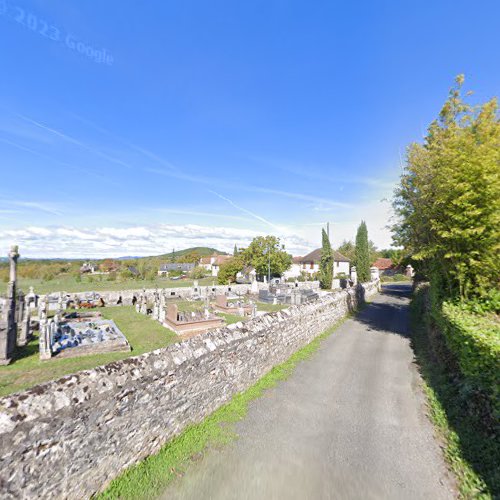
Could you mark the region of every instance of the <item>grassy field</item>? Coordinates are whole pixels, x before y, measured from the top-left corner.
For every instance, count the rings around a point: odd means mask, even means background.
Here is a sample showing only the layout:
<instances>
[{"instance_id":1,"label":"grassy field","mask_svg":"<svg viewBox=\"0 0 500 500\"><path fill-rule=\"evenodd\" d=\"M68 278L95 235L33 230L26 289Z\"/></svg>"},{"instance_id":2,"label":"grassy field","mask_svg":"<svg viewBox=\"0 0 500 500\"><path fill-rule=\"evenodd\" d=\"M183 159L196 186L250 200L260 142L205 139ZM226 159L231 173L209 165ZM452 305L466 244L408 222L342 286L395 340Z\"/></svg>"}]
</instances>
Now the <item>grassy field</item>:
<instances>
[{"instance_id":1,"label":"grassy field","mask_svg":"<svg viewBox=\"0 0 500 500\"><path fill-rule=\"evenodd\" d=\"M151 351L158 348L163 347L178 340L177 335L149 317L137 313L133 307L130 306L107 308L100 309L104 318L113 319L124 334L132 347L132 352L102 354L82 356L78 358L57 359L57 356L47 361L39 361L38 337L36 337L26 346L17 350L15 358L10 365L0 367L0 396L19 391L40 383L58 378L84 369L88 369L114 361Z\"/></svg>"},{"instance_id":2,"label":"grassy field","mask_svg":"<svg viewBox=\"0 0 500 500\"><path fill-rule=\"evenodd\" d=\"M107 275L90 276L86 275L82 276L81 281L77 281L75 277L67 275L55 278L49 281L38 279L18 278L18 288L27 293L32 285L36 293L43 294L60 291L71 292L100 291L111 291L148 288L159 288L188 287L193 286L193 280L188 279L178 280L172 280L168 278L159 277L154 280L144 280L134 279L109 281ZM200 279L199 286L212 286L213 283L217 284L217 279L212 277Z\"/></svg>"}]
</instances>

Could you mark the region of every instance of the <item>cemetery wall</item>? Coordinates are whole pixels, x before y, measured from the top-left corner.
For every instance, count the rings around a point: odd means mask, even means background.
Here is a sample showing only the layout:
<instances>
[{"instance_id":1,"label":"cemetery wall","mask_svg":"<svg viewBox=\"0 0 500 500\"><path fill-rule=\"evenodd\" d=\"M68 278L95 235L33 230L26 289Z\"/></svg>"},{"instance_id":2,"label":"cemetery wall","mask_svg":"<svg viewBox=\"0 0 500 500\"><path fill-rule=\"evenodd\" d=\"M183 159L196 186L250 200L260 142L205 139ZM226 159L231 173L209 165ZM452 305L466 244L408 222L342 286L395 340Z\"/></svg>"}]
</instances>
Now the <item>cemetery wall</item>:
<instances>
[{"instance_id":1,"label":"cemetery wall","mask_svg":"<svg viewBox=\"0 0 500 500\"><path fill-rule=\"evenodd\" d=\"M236 393L248 388L267 372L342 318L367 297L377 293L378 283L370 283L356 288L326 295L313 302L212 331L152 352L67 376L0 399L0 486L3 498L87 498L100 489L127 467L153 453L188 425L199 422L230 399Z\"/></svg>"},{"instance_id":2,"label":"cemetery wall","mask_svg":"<svg viewBox=\"0 0 500 500\"><path fill-rule=\"evenodd\" d=\"M95 294L102 298L107 306L116 305L121 296L123 305L132 305L133 297L139 298L140 294L145 294L148 298L152 298L154 293L163 290L165 291L167 297L176 298L191 298L195 292L205 296L207 293L214 292L218 294L234 293L239 295L243 295L251 291L251 284L233 284L231 285L201 285L196 288L192 286L188 287L172 287L156 289L139 289L111 291L81 292L74 292L70 293L65 291L57 292L45 295L40 295L40 299L46 298L52 298L55 304L61 292L65 296L73 299L76 297L83 301L94 297ZM319 281L314 281L310 282L299 282L297 287L304 288L319 289ZM268 285L261 282L257 282L259 289L267 289Z\"/></svg>"}]
</instances>

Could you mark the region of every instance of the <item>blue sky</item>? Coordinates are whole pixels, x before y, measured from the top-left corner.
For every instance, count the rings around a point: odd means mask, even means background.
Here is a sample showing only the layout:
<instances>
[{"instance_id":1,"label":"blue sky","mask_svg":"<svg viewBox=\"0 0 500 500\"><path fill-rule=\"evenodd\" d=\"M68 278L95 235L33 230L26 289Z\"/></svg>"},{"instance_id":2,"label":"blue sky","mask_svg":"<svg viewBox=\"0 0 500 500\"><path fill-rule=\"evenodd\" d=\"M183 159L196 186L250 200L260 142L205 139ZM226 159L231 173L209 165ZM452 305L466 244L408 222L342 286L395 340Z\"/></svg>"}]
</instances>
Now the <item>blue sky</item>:
<instances>
[{"instance_id":1,"label":"blue sky","mask_svg":"<svg viewBox=\"0 0 500 500\"><path fill-rule=\"evenodd\" d=\"M334 245L353 237L361 218L367 221L370 238L381 248L391 242L386 226L390 212L387 201L399 174L406 144L421 138L431 120L435 118L457 73L466 74L466 87L475 90L473 100L483 101L499 93L500 2L426 1L414 2L196 1L41 1L0 0L0 252L5 254L10 244L19 243L23 256L50 257L149 255L200 244L229 250L259 234L281 235L292 254L301 255L320 245L320 227L329 220Z\"/></svg>"}]
</instances>

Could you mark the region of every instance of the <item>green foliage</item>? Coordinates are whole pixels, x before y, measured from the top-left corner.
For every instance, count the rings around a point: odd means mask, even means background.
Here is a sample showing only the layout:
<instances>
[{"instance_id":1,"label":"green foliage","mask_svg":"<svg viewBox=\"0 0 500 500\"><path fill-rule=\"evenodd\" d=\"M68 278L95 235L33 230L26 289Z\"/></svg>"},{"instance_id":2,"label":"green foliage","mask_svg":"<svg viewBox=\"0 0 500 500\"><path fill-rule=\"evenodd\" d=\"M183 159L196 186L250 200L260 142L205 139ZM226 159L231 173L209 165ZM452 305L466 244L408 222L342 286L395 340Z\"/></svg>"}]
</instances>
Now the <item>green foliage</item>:
<instances>
[{"instance_id":1,"label":"green foliage","mask_svg":"<svg viewBox=\"0 0 500 500\"><path fill-rule=\"evenodd\" d=\"M369 282L371 277L370 272L370 252L367 227L365 222L361 221L356 234L355 255L354 263L356 267L358 281L363 282Z\"/></svg>"},{"instance_id":2,"label":"green foliage","mask_svg":"<svg viewBox=\"0 0 500 500\"><path fill-rule=\"evenodd\" d=\"M485 404L480 392L474 389L475 383L458 370L455 357L450 351L446 340L435 326L429 311L430 306L426 296L426 287L417 289L411 304L411 318L413 334L412 343L424 382L423 387L426 394L431 418L442 438L444 455L456 477L461 499L480 498L500 498L500 444L498 424L492 428L490 415L485 418Z\"/></svg>"},{"instance_id":3,"label":"green foliage","mask_svg":"<svg viewBox=\"0 0 500 500\"><path fill-rule=\"evenodd\" d=\"M268 276L268 266L270 261L270 268L271 276L277 275L281 276L292 265L292 256L285 251L284 246L280 242L279 238L272 236L260 236L253 239L251 243L241 254L241 258L244 265L249 265L255 268L257 274L263 276Z\"/></svg>"},{"instance_id":4,"label":"green foliage","mask_svg":"<svg viewBox=\"0 0 500 500\"><path fill-rule=\"evenodd\" d=\"M462 101L461 92L464 77L460 75L441 111L438 119L431 124L423 144L413 144L408 148L405 172L395 193L393 205L398 221L393 227L394 241L420 262L419 268L430 278L433 286L438 286L443 297L458 296L465 299L474 296L480 296L492 287L497 287L500 273L500 259L498 255L500 236L500 124L497 101L493 99L474 108Z\"/></svg>"},{"instance_id":5,"label":"green foliage","mask_svg":"<svg viewBox=\"0 0 500 500\"><path fill-rule=\"evenodd\" d=\"M243 270L244 264L241 258L237 257L232 257L234 258L229 259L220 266L217 278L219 284L223 285L227 285L236 282L236 276L239 272Z\"/></svg>"},{"instance_id":6,"label":"green foliage","mask_svg":"<svg viewBox=\"0 0 500 500\"><path fill-rule=\"evenodd\" d=\"M441 309L437 304L433 308L433 317L444 336L449 349L455 354L461 371L475 385L488 396L493 405L493 410L496 418L500 420L500 382L499 378L500 342L500 325L494 316L480 315L471 313L467 306L450 302L443 302Z\"/></svg>"},{"instance_id":7,"label":"green foliage","mask_svg":"<svg viewBox=\"0 0 500 500\"><path fill-rule=\"evenodd\" d=\"M200 266L197 266L191 270L188 276L192 279L196 279L196 280L204 278L207 272L206 269Z\"/></svg>"},{"instance_id":8,"label":"green foliage","mask_svg":"<svg viewBox=\"0 0 500 500\"><path fill-rule=\"evenodd\" d=\"M337 251L349 259L351 263L355 263L355 246L353 242L349 240L344 240L341 245L337 248Z\"/></svg>"},{"instance_id":9,"label":"green foliage","mask_svg":"<svg viewBox=\"0 0 500 500\"><path fill-rule=\"evenodd\" d=\"M333 255L331 245L326 231L322 228L322 245L320 267L320 284L321 288L326 289L331 289L332 285L333 273Z\"/></svg>"}]
</instances>

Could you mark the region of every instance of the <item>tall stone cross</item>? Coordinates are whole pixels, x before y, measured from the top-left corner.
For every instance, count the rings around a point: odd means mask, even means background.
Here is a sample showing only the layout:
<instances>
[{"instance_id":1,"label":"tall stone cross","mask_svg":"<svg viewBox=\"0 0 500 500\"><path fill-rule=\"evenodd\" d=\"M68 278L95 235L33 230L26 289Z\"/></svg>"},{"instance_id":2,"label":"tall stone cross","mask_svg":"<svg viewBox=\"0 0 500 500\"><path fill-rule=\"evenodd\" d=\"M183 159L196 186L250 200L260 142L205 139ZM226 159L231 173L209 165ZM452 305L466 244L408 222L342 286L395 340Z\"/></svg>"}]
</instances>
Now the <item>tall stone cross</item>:
<instances>
[{"instance_id":1,"label":"tall stone cross","mask_svg":"<svg viewBox=\"0 0 500 500\"><path fill-rule=\"evenodd\" d=\"M8 255L10 266L10 271L8 289L8 295L5 306L4 317L0 323L0 364L8 364L11 360L16 346L17 332L16 297L17 267L17 261L19 257L18 246L12 246Z\"/></svg>"}]
</instances>

